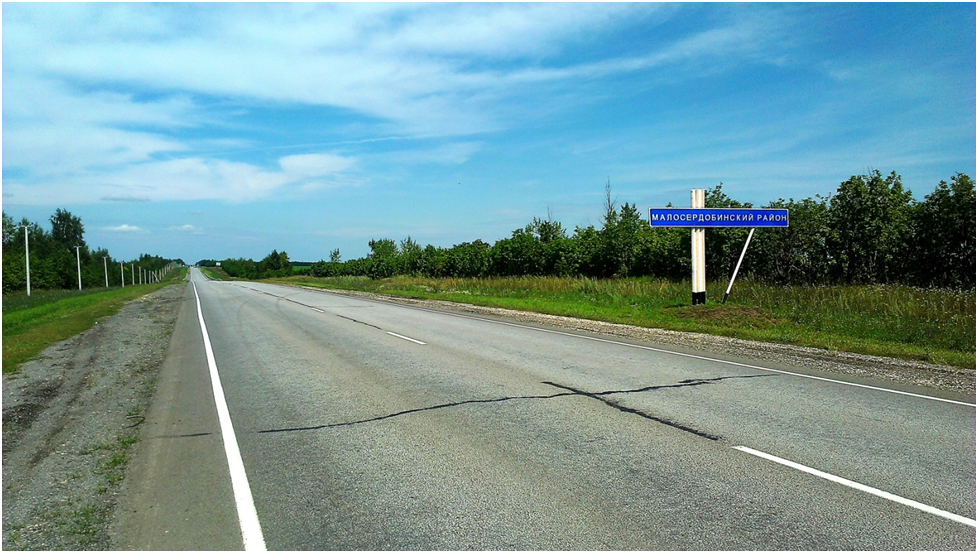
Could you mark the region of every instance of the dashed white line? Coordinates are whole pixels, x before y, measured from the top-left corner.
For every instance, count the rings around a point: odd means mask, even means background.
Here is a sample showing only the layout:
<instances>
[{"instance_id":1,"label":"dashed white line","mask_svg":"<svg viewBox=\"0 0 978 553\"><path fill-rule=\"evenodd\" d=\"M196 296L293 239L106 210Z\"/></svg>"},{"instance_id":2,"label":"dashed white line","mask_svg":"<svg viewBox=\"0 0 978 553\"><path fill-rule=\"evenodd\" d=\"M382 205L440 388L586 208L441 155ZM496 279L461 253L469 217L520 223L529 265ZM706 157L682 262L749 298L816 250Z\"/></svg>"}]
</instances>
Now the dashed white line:
<instances>
[{"instance_id":1,"label":"dashed white line","mask_svg":"<svg viewBox=\"0 0 978 553\"><path fill-rule=\"evenodd\" d=\"M952 513L856 482L824 472L766 453L743 446L735 446L734 449L813 475L839 484L920 510L950 520L976 528L976 521L963 516Z\"/></svg>"},{"instance_id":2,"label":"dashed white line","mask_svg":"<svg viewBox=\"0 0 978 553\"><path fill-rule=\"evenodd\" d=\"M310 309L319 313L325 313L325 311L314 307L310 307Z\"/></svg>"},{"instance_id":3,"label":"dashed white line","mask_svg":"<svg viewBox=\"0 0 978 553\"><path fill-rule=\"evenodd\" d=\"M418 340L405 336L392 332L388 331L387 334L421 345L426 345L426 343L422 341Z\"/></svg>"},{"instance_id":4,"label":"dashed white line","mask_svg":"<svg viewBox=\"0 0 978 553\"><path fill-rule=\"evenodd\" d=\"M230 474L244 547L245 551L266 551L266 546L250 487L224 394L211 344L202 313L200 300L194 283L194 290L197 306L198 317L204 344L206 357L209 370Z\"/></svg>"}]
</instances>

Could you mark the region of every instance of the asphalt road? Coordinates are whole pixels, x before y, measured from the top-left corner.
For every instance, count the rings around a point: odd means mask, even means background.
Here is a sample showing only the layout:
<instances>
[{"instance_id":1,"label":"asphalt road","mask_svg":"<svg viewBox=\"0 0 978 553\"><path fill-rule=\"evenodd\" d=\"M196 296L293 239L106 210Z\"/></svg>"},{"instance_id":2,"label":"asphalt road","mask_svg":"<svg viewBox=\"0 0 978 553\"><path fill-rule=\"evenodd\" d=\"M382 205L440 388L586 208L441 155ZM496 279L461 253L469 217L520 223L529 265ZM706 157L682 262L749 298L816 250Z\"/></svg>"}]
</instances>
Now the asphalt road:
<instances>
[{"instance_id":1,"label":"asphalt road","mask_svg":"<svg viewBox=\"0 0 978 553\"><path fill-rule=\"evenodd\" d=\"M194 269L192 275L265 546L269 549L577 549L796 549L975 550L975 401L947 401L810 378L812 373L787 374L749 360L719 360L610 339L266 284L210 282ZM189 288L134 465L120 523L123 547L159 549L241 549L242 530L218 413L221 401L212 391L193 287Z\"/></svg>"}]
</instances>

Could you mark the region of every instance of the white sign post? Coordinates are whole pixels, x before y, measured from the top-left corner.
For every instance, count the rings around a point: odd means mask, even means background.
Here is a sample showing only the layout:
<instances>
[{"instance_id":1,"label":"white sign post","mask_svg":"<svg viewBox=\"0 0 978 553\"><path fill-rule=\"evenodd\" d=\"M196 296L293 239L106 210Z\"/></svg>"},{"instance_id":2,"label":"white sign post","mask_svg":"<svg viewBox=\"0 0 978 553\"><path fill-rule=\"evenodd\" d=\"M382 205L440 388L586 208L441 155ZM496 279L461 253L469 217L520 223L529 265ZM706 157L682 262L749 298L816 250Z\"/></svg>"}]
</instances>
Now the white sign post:
<instances>
[{"instance_id":1,"label":"white sign post","mask_svg":"<svg viewBox=\"0 0 978 553\"><path fill-rule=\"evenodd\" d=\"M692 305L702 305L706 303L706 263L705 228L752 228L724 298L725 303L744 257L755 227L782 228L789 227L788 209L722 208L705 208L706 189L692 189L691 194L691 208L649 208L649 224L655 228L691 228L692 294Z\"/></svg>"},{"instance_id":2,"label":"white sign post","mask_svg":"<svg viewBox=\"0 0 978 553\"><path fill-rule=\"evenodd\" d=\"M701 305L706 303L706 261L705 228L693 228L691 232L692 282L692 305ZM706 189L692 189L691 194L691 209L704 209Z\"/></svg>"}]
</instances>

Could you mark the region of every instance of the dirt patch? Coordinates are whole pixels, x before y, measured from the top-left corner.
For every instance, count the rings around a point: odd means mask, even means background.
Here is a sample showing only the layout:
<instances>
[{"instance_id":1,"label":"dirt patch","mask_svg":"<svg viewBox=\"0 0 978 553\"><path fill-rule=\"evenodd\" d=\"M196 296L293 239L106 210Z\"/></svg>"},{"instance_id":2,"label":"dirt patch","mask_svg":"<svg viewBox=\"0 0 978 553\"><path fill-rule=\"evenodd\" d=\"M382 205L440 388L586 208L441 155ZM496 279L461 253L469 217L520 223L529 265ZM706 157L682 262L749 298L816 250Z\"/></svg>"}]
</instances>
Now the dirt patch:
<instances>
[{"instance_id":1,"label":"dirt patch","mask_svg":"<svg viewBox=\"0 0 978 553\"><path fill-rule=\"evenodd\" d=\"M679 308L671 308L666 310L678 318L700 322L708 323L714 326L727 326L735 328L766 329L775 327L785 322L771 313L755 307L739 306L701 306L693 307L687 306Z\"/></svg>"}]
</instances>

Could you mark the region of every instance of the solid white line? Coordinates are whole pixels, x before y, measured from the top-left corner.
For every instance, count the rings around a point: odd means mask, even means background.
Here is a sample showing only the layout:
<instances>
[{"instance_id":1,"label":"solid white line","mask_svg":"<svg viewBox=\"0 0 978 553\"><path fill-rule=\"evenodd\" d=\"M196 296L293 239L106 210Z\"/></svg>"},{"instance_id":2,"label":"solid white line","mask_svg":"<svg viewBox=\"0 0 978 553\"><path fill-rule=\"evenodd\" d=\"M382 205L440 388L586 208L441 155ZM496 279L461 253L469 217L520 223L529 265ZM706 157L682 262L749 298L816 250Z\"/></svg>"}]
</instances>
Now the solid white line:
<instances>
[{"instance_id":1,"label":"solid white line","mask_svg":"<svg viewBox=\"0 0 978 553\"><path fill-rule=\"evenodd\" d=\"M734 449L816 476L843 485L892 501L972 527L976 527L976 521L972 519L946 511L874 488L840 477L827 473L769 454L743 446L735 446Z\"/></svg>"},{"instance_id":2,"label":"solid white line","mask_svg":"<svg viewBox=\"0 0 978 553\"><path fill-rule=\"evenodd\" d=\"M392 332L387 331L387 334L406 340L420 345L426 345L426 343L422 341L421 341L408 337Z\"/></svg>"},{"instance_id":3,"label":"solid white line","mask_svg":"<svg viewBox=\"0 0 978 553\"><path fill-rule=\"evenodd\" d=\"M225 398L211 344L202 313L201 304L195 283L194 290L197 306L197 311L220 424L236 505L245 551L266 551L266 546L250 487Z\"/></svg>"}]
</instances>

